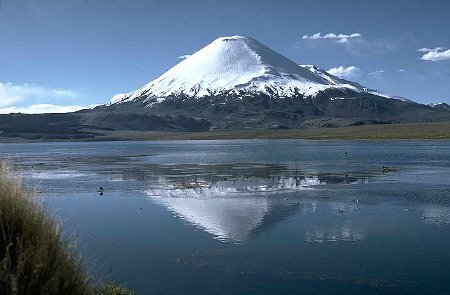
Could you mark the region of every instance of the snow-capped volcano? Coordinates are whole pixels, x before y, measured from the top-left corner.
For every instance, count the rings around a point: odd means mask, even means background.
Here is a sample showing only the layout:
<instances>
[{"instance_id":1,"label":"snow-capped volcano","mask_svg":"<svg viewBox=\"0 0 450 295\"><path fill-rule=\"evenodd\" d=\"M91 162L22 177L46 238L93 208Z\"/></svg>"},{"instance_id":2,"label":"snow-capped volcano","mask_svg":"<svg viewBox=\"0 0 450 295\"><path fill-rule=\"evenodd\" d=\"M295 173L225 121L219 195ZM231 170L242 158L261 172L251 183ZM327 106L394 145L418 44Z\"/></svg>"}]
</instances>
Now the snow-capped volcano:
<instances>
[{"instance_id":1,"label":"snow-capped volcano","mask_svg":"<svg viewBox=\"0 0 450 295\"><path fill-rule=\"evenodd\" d=\"M130 93L115 96L113 102L126 102L143 96L156 98L157 103L169 96L183 94L190 97L200 97L228 93L261 93L283 97L297 95L314 96L319 92L329 88L350 89L354 91L364 91L365 88L358 84L340 79L312 66L300 66L291 60L281 55L252 38L239 36L220 37L200 50L183 60L161 76L135 91Z\"/></svg>"},{"instance_id":2,"label":"snow-capped volcano","mask_svg":"<svg viewBox=\"0 0 450 295\"><path fill-rule=\"evenodd\" d=\"M91 114L87 114L86 125L99 126L116 129L203 131L207 130L297 128L304 127L330 127L356 125L438 121L449 120L449 113L409 101L403 98L387 95L365 87L357 83L342 79L312 65L300 65L276 52L252 38L239 36L219 38L180 62L159 77L135 91L115 96L111 103L94 109Z\"/></svg>"}]
</instances>

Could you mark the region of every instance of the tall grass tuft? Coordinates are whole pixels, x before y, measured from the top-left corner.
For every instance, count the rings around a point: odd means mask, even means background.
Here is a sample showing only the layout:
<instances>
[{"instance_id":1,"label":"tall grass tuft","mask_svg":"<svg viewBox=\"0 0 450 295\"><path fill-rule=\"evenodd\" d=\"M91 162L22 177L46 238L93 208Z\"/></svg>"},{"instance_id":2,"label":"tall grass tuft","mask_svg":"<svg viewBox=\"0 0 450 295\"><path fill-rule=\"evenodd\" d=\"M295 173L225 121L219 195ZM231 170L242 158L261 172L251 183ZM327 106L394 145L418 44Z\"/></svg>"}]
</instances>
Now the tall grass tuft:
<instances>
[{"instance_id":1,"label":"tall grass tuft","mask_svg":"<svg viewBox=\"0 0 450 295\"><path fill-rule=\"evenodd\" d=\"M25 294L49 294L94 294L88 278L82 267L78 258L70 252L67 243L63 241L60 229L33 199L30 193L23 189L20 179L13 169L4 162L0 162L0 294L20 295Z\"/></svg>"}]
</instances>

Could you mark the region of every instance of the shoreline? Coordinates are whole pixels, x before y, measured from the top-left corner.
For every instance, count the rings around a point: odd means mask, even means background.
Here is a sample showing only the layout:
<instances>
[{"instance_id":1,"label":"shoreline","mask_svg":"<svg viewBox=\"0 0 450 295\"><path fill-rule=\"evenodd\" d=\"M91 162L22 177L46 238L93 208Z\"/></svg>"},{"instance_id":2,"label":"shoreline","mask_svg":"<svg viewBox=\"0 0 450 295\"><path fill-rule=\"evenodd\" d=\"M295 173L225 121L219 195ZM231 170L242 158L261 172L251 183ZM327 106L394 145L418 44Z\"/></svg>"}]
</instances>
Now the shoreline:
<instances>
[{"instance_id":1,"label":"shoreline","mask_svg":"<svg viewBox=\"0 0 450 295\"><path fill-rule=\"evenodd\" d=\"M118 141L151 141L174 140L222 140L245 139L291 139L314 140L375 140L450 140L450 122L431 122L429 123L395 124L369 125L345 127L323 128L283 129L234 130L211 131L201 132L181 132L159 131L136 131L128 130L110 131L86 130L87 131L100 133L100 135L92 138L59 138L65 134L40 134L41 138L33 139L26 137L35 134L24 134L20 136L12 137L0 137L0 143L52 142L73 142Z\"/></svg>"}]
</instances>

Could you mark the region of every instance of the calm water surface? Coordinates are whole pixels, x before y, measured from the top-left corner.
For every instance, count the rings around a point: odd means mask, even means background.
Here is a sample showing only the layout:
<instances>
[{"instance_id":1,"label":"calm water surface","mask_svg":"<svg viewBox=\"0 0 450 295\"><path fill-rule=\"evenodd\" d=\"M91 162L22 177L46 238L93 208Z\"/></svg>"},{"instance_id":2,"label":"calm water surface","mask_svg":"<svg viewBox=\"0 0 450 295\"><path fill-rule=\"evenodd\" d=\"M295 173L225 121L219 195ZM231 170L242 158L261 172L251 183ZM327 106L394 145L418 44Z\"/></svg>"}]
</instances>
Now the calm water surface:
<instances>
[{"instance_id":1,"label":"calm water surface","mask_svg":"<svg viewBox=\"0 0 450 295\"><path fill-rule=\"evenodd\" d=\"M117 142L0 144L0 156L8 158L21 166L25 183L34 190L45 208L63 222L65 232L76 239L93 272L98 277L122 282L140 294L301 294L450 294L450 141L357 142L282 140L222 141ZM95 191L102 185L106 192L101 196ZM383 165L394 168L382 170Z\"/></svg>"}]
</instances>

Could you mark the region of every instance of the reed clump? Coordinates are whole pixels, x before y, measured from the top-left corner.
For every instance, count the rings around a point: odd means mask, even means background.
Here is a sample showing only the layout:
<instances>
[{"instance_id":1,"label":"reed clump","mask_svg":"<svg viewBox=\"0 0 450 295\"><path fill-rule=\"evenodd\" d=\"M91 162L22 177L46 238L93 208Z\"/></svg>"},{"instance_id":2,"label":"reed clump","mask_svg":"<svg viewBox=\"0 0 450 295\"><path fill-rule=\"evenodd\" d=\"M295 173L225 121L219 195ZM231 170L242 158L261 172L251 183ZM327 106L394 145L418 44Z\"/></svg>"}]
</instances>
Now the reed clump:
<instances>
[{"instance_id":1,"label":"reed clump","mask_svg":"<svg viewBox=\"0 0 450 295\"><path fill-rule=\"evenodd\" d=\"M84 271L78 257L71 252L68 244L63 241L60 229L35 201L30 193L22 187L22 183L18 175L9 165L2 161L0 165L0 294L11 294L15 295L30 294L93 294L89 282L89 278Z\"/></svg>"},{"instance_id":2,"label":"reed clump","mask_svg":"<svg viewBox=\"0 0 450 295\"><path fill-rule=\"evenodd\" d=\"M31 193L24 189L20 178L14 169L4 161L0 161L0 295L36 295L41 294L50 295L54 294L87 295L119 295L134 294L133 292L114 283L109 283L98 286L93 286L90 277L86 274L79 257L75 255L69 244L62 238L61 229L52 219L36 202Z\"/></svg>"}]
</instances>

